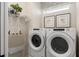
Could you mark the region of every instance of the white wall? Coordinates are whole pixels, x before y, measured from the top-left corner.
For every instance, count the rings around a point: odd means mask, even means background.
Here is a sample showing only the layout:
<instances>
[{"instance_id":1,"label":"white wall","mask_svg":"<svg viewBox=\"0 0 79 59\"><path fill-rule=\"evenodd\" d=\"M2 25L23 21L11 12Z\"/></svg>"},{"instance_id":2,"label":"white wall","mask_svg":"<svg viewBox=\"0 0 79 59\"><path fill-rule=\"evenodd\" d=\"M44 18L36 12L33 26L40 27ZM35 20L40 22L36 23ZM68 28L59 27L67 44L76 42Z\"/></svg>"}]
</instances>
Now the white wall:
<instances>
[{"instance_id":1,"label":"white wall","mask_svg":"<svg viewBox=\"0 0 79 59\"><path fill-rule=\"evenodd\" d=\"M76 25L77 29L77 33L79 33L79 3L76 3L76 11L77 19L76 23L78 23Z\"/></svg>"},{"instance_id":2,"label":"white wall","mask_svg":"<svg viewBox=\"0 0 79 59\"><path fill-rule=\"evenodd\" d=\"M27 39L28 38L28 33L32 28L40 28L41 27L41 17L42 17L41 6L40 3L34 3L34 2L32 3L32 2L26 2L25 4L23 1L22 3L18 3L23 8L23 11L20 13L20 17L12 17L12 16L9 16L9 28L12 33L18 33L20 29L23 32L23 34L25 34L24 36L25 36L25 39ZM26 50L25 49L26 53L29 51L27 49L28 48L28 42L26 42ZM8 3L8 6L10 6L10 4L15 4L15 3ZM25 19L21 19L21 17L25 17L26 16L26 18ZM17 40L13 40L12 42ZM28 23L30 23L28 24ZM14 44L14 45L16 45ZM11 40L10 41L11 41ZM10 45L10 44L9 45ZM26 50L27 50L27 51Z\"/></svg>"},{"instance_id":3,"label":"white wall","mask_svg":"<svg viewBox=\"0 0 79 59\"><path fill-rule=\"evenodd\" d=\"M76 7L75 3L65 3L65 4L53 5L55 6L50 5L50 7L46 8L43 9L43 18L44 20L44 15L45 16L57 15L60 14L71 13L71 27L76 27L76 12L75 11ZM64 6L68 6L66 5L70 6L68 10L65 10L61 11L48 13L48 10L50 12L50 10L61 8L66 7ZM62 7L62 5L63 5L63 6ZM44 23L43 24L44 26ZM42 21L43 21L43 20L42 20Z\"/></svg>"},{"instance_id":4,"label":"white wall","mask_svg":"<svg viewBox=\"0 0 79 59\"><path fill-rule=\"evenodd\" d=\"M74 3L76 2L72 3L69 10L67 11L62 11L64 12L60 11L62 12L58 12L46 14L43 13L43 16L55 15L65 13L71 13L71 27L72 27L76 28L77 32L76 31L77 35L77 56L79 56L79 2ZM47 10L44 9L43 11L45 12Z\"/></svg>"},{"instance_id":5,"label":"white wall","mask_svg":"<svg viewBox=\"0 0 79 59\"><path fill-rule=\"evenodd\" d=\"M78 51L77 55L79 56L79 2L77 2L76 5L76 23L77 35L77 44L78 42L77 49L77 53Z\"/></svg>"},{"instance_id":6,"label":"white wall","mask_svg":"<svg viewBox=\"0 0 79 59\"><path fill-rule=\"evenodd\" d=\"M39 2L35 3L37 2L33 3L35 2L28 2L24 3L23 2L21 3L17 3L21 5L20 6L24 9L23 10L21 14L21 15L25 15L31 20L31 24L33 28L37 28L41 27L40 22L41 24L41 19L42 15L40 14L42 14L41 10L41 6ZM11 4L13 3L9 3L9 5Z\"/></svg>"}]
</instances>

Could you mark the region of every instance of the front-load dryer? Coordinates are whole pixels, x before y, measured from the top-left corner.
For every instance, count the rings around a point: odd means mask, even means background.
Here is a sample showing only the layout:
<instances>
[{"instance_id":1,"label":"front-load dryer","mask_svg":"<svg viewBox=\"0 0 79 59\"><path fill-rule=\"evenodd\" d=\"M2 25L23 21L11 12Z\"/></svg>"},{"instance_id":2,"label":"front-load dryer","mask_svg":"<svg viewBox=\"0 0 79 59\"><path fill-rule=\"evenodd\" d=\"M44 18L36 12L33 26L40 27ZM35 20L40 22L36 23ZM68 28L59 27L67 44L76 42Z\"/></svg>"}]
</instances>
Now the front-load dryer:
<instances>
[{"instance_id":1,"label":"front-load dryer","mask_svg":"<svg viewBox=\"0 0 79 59\"><path fill-rule=\"evenodd\" d=\"M46 56L49 57L75 57L76 55L76 32L75 28L67 28L61 29L63 28L59 29L48 29L46 30L47 34L46 33L47 38L46 43Z\"/></svg>"},{"instance_id":2,"label":"front-load dryer","mask_svg":"<svg viewBox=\"0 0 79 59\"><path fill-rule=\"evenodd\" d=\"M45 29L43 28L39 28L37 29L33 29L31 33L30 32L29 41L29 56L32 57L45 57Z\"/></svg>"}]
</instances>

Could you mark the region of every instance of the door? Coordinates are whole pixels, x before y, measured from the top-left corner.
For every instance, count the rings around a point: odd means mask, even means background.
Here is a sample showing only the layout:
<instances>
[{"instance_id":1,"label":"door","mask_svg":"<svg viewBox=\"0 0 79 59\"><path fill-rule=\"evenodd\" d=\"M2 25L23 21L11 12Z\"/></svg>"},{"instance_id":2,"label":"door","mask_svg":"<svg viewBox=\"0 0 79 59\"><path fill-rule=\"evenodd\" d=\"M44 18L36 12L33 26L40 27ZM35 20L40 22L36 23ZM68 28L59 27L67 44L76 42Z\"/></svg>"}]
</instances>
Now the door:
<instances>
[{"instance_id":1,"label":"door","mask_svg":"<svg viewBox=\"0 0 79 59\"><path fill-rule=\"evenodd\" d=\"M56 53L61 54L66 53L69 47L68 43L67 42L64 38L60 37L56 37L52 39L51 42L51 47Z\"/></svg>"},{"instance_id":2,"label":"door","mask_svg":"<svg viewBox=\"0 0 79 59\"><path fill-rule=\"evenodd\" d=\"M4 47L6 46L4 46L5 40L4 41L5 37L5 33L4 35L5 31L5 20L4 11L5 11L4 7L4 3L2 2L0 2L0 16L1 14L0 19L0 57L4 57L5 55L4 49L5 51Z\"/></svg>"},{"instance_id":3,"label":"door","mask_svg":"<svg viewBox=\"0 0 79 59\"><path fill-rule=\"evenodd\" d=\"M29 40L29 44L31 48L38 51L44 47L44 38L41 32L36 32L38 31L34 32L29 36L31 36Z\"/></svg>"},{"instance_id":4,"label":"door","mask_svg":"<svg viewBox=\"0 0 79 59\"><path fill-rule=\"evenodd\" d=\"M41 44L41 39L39 35L36 34L32 36L32 41L31 39L32 44L36 47L39 47Z\"/></svg>"},{"instance_id":5,"label":"door","mask_svg":"<svg viewBox=\"0 0 79 59\"><path fill-rule=\"evenodd\" d=\"M56 33L49 34L51 35L48 37L46 45L48 50L52 55L57 56L61 56L59 57L64 56L65 56L65 57L70 55L71 54L73 50L73 45L74 47L73 43L74 45L72 38L68 35L65 33L60 32L56 32Z\"/></svg>"}]
</instances>

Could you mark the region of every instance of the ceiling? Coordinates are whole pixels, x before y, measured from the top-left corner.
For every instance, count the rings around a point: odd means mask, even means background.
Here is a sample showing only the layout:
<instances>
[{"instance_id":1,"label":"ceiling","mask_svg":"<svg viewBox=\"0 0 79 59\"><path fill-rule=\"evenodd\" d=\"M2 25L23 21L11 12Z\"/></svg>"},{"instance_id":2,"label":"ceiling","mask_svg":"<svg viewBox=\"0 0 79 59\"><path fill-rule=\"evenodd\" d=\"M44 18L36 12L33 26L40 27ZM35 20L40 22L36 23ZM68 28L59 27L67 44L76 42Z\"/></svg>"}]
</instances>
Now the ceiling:
<instances>
[{"instance_id":1,"label":"ceiling","mask_svg":"<svg viewBox=\"0 0 79 59\"><path fill-rule=\"evenodd\" d=\"M48 8L52 6L60 5L63 4L67 4L71 2L41 2L41 5L42 9Z\"/></svg>"}]
</instances>

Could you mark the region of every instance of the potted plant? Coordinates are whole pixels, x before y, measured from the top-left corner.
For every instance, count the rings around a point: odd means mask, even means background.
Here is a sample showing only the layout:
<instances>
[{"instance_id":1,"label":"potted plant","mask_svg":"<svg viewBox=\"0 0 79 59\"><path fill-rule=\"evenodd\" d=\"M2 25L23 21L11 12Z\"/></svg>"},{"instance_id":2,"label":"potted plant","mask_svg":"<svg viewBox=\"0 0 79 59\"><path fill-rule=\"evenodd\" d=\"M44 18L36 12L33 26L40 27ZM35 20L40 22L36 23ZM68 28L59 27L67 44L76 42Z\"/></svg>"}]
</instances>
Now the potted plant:
<instances>
[{"instance_id":1,"label":"potted plant","mask_svg":"<svg viewBox=\"0 0 79 59\"><path fill-rule=\"evenodd\" d=\"M17 16L21 15L20 14L21 11L22 13L22 7L19 6L19 4L12 4L9 6L13 9L9 11L11 12L9 13L14 14Z\"/></svg>"}]
</instances>

